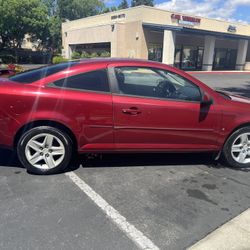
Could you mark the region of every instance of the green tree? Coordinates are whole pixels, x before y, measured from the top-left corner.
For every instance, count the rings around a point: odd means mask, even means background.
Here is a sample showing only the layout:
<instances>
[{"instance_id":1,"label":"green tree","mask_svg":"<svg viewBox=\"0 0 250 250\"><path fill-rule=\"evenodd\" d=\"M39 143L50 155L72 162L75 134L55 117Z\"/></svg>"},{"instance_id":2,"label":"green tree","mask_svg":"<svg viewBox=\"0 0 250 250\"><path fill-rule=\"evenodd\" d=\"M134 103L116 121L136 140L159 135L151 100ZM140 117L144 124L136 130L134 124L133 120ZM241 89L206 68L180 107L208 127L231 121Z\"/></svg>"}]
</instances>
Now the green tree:
<instances>
[{"instance_id":1,"label":"green tree","mask_svg":"<svg viewBox=\"0 0 250 250\"><path fill-rule=\"evenodd\" d=\"M58 9L57 0L42 0L43 3L47 6L48 10L48 15L50 16L54 16L58 15Z\"/></svg>"},{"instance_id":2,"label":"green tree","mask_svg":"<svg viewBox=\"0 0 250 250\"><path fill-rule=\"evenodd\" d=\"M39 43L39 49L46 49L55 52L60 52L61 46L61 23L67 19L72 20L98 14L104 11L107 12L118 10L114 7L104 9L104 5L103 0L24 0L0 0L0 48L20 48L26 34L28 34L31 40Z\"/></svg>"},{"instance_id":3,"label":"green tree","mask_svg":"<svg viewBox=\"0 0 250 250\"><path fill-rule=\"evenodd\" d=\"M70 0L72 1L66 0L57 0L59 17L64 20L66 19L71 20L82 18L100 13L103 10L104 6L103 1L99 0Z\"/></svg>"},{"instance_id":4,"label":"green tree","mask_svg":"<svg viewBox=\"0 0 250 250\"><path fill-rule=\"evenodd\" d=\"M50 16L49 18L48 16L48 21L47 26L43 29L43 33L41 37L41 48L48 50L49 50L55 53L59 53L61 49L61 24L62 22L59 16Z\"/></svg>"},{"instance_id":5,"label":"green tree","mask_svg":"<svg viewBox=\"0 0 250 250\"><path fill-rule=\"evenodd\" d=\"M124 9L129 8L129 6L127 0L122 0L120 4L118 5L118 9Z\"/></svg>"},{"instance_id":6,"label":"green tree","mask_svg":"<svg viewBox=\"0 0 250 250\"><path fill-rule=\"evenodd\" d=\"M22 44L24 38L27 33L31 39L42 39L43 33L43 29L46 29L48 21L47 14L48 9L41 1L37 0L21 0L23 1L15 0L0 0L0 37L2 41L2 47L20 48Z\"/></svg>"},{"instance_id":7,"label":"green tree","mask_svg":"<svg viewBox=\"0 0 250 250\"><path fill-rule=\"evenodd\" d=\"M101 13L106 13L116 11L118 10L118 7L114 6L110 7L104 7L104 8Z\"/></svg>"},{"instance_id":8,"label":"green tree","mask_svg":"<svg viewBox=\"0 0 250 250\"><path fill-rule=\"evenodd\" d=\"M141 5L154 6L154 1L152 0L132 0L131 3L131 7L140 6Z\"/></svg>"}]
</instances>

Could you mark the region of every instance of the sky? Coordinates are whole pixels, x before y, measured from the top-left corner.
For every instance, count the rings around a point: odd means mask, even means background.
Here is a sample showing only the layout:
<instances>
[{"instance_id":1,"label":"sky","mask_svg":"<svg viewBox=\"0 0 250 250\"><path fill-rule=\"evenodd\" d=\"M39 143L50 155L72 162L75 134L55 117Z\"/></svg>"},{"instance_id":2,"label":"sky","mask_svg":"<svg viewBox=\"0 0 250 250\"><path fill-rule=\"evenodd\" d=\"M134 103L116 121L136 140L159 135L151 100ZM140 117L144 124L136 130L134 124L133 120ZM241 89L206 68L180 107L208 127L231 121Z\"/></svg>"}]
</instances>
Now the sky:
<instances>
[{"instance_id":1,"label":"sky","mask_svg":"<svg viewBox=\"0 0 250 250\"><path fill-rule=\"evenodd\" d=\"M235 22L250 23L250 0L171 0L165 1L167 0L154 0L155 7L163 9L168 10L190 14L200 16L213 18ZM117 6L121 0L104 0L107 6ZM130 0L127 1L130 3Z\"/></svg>"}]
</instances>

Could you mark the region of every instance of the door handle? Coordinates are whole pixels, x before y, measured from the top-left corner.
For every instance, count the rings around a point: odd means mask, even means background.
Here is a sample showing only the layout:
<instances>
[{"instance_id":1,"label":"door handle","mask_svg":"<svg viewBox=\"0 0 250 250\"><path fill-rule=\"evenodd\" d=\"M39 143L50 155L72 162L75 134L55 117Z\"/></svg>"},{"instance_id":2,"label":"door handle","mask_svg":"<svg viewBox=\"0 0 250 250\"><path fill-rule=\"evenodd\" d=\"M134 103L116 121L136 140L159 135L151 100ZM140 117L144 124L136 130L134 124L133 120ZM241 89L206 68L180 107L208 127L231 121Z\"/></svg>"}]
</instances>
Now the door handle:
<instances>
[{"instance_id":1,"label":"door handle","mask_svg":"<svg viewBox=\"0 0 250 250\"><path fill-rule=\"evenodd\" d=\"M142 113L139 109L135 107L133 107L126 109L122 109L122 113L132 115L137 115Z\"/></svg>"}]
</instances>

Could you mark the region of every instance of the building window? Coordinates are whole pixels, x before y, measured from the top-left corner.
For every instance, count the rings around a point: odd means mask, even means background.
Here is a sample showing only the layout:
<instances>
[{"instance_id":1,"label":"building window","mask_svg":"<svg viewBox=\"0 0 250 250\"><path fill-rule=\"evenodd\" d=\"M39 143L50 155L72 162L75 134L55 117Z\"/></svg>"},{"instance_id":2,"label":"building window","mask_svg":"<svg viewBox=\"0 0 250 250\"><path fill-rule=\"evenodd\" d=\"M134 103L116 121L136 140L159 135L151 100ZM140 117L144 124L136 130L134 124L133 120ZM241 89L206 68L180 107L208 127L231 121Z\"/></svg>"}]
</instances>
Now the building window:
<instances>
[{"instance_id":1,"label":"building window","mask_svg":"<svg viewBox=\"0 0 250 250\"><path fill-rule=\"evenodd\" d=\"M187 70L201 70L202 68L202 63L203 59L204 49L203 47L179 45L177 45L175 49L175 59L174 63L175 67L182 68L180 69Z\"/></svg>"},{"instance_id":2,"label":"building window","mask_svg":"<svg viewBox=\"0 0 250 250\"><path fill-rule=\"evenodd\" d=\"M159 44L149 43L148 48L148 60L156 61L161 62L162 62L162 53L163 49L161 44Z\"/></svg>"},{"instance_id":3,"label":"building window","mask_svg":"<svg viewBox=\"0 0 250 250\"><path fill-rule=\"evenodd\" d=\"M223 70L223 69L227 70L231 70L235 69L236 63L237 54L237 50L236 49L232 49L216 48L215 51L214 61L213 65L213 69L218 70Z\"/></svg>"},{"instance_id":4,"label":"building window","mask_svg":"<svg viewBox=\"0 0 250 250\"><path fill-rule=\"evenodd\" d=\"M99 57L110 57L111 53L111 43L92 43L90 44L78 44L73 46L71 51L76 52L80 55L80 58L84 58Z\"/></svg>"}]
</instances>

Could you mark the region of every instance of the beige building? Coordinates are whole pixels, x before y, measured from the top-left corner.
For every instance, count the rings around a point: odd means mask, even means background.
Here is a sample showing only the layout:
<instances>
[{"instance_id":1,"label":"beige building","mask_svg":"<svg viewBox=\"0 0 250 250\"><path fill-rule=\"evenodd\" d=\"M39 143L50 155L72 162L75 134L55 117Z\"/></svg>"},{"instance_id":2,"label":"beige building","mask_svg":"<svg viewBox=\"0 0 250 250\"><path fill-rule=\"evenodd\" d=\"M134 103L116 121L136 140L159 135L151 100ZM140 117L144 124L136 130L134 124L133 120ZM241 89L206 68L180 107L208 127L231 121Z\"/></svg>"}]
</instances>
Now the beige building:
<instances>
[{"instance_id":1,"label":"beige building","mask_svg":"<svg viewBox=\"0 0 250 250\"><path fill-rule=\"evenodd\" d=\"M141 6L117 11L90 17L63 23L62 28L63 55L67 58L71 58L72 53L75 51L82 53L96 53L100 55L106 54L112 57L123 57L147 59L158 61L178 67L184 70L237 70L250 69L249 65L250 59L250 25L238 23L234 23L201 17L191 16L186 14L167 11L146 6Z\"/></svg>"}]
</instances>

